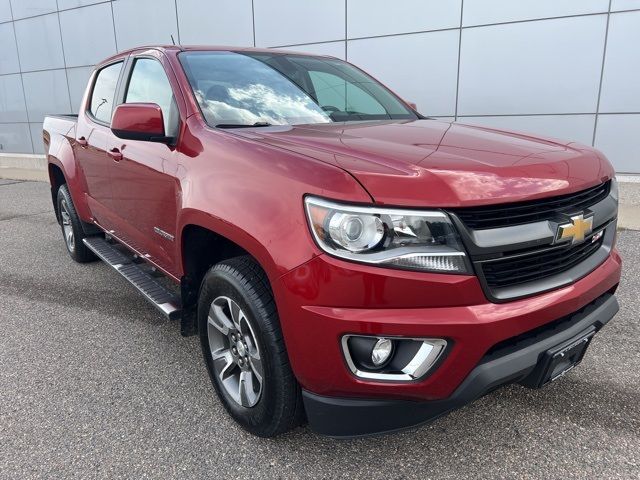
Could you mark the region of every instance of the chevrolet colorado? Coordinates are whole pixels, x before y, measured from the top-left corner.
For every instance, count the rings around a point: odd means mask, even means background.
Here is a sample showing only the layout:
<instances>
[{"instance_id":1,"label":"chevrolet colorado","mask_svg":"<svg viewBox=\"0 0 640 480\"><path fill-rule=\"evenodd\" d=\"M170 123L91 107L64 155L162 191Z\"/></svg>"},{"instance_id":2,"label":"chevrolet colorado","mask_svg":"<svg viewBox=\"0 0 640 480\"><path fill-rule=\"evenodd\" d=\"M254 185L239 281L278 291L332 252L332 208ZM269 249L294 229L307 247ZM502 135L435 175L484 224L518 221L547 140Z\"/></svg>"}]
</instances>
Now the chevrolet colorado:
<instances>
[{"instance_id":1,"label":"chevrolet colorado","mask_svg":"<svg viewBox=\"0 0 640 480\"><path fill-rule=\"evenodd\" d=\"M601 152L583 145L425 118L407 103L355 66L332 57L243 48L159 46L131 49L104 60L92 73L78 115L47 116L43 131L54 207L69 255L80 263L100 258L128 280L167 317L179 320L182 335L199 335L206 367L216 392L230 415L247 430L262 437L280 434L307 419L313 430L331 436L358 436L398 430L429 421L510 382L538 388L561 376L580 362L593 337L619 310L614 293L620 280L621 260L615 248L618 192L613 169Z\"/></svg>"}]
</instances>

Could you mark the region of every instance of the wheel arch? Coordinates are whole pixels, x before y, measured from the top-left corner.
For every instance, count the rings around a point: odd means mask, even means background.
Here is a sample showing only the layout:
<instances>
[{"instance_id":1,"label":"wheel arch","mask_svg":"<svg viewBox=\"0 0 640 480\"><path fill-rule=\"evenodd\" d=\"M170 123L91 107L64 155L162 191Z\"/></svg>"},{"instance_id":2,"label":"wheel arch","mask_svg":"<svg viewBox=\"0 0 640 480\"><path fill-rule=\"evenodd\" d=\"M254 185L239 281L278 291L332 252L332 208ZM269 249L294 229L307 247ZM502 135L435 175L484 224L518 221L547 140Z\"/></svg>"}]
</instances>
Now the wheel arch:
<instances>
[{"instance_id":1,"label":"wheel arch","mask_svg":"<svg viewBox=\"0 0 640 480\"><path fill-rule=\"evenodd\" d=\"M50 162L48 165L48 172L51 188L51 193L52 201L56 218L59 223L60 219L60 214L57 199L59 188L63 185L67 183L64 173L62 169L59 165Z\"/></svg>"},{"instance_id":2,"label":"wheel arch","mask_svg":"<svg viewBox=\"0 0 640 480\"><path fill-rule=\"evenodd\" d=\"M78 215L83 222L90 222L92 216L87 202L85 193L87 190L81 169L79 169L71 143L69 139L59 134L54 134L50 136L50 144L47 156L48 169L52 198L54 205L56 204L57 192L61 185L66 184L68 188Z\"/></svg>"},{"instance_id":3,"label":"wheel arch","mask_svg":"<svg viewBox=\"0 0 640 480\"><path fill-rule=\"evenodd\" d=\"M191 276L200 281L208 269L215 264L232 257L250 254L246 250L236 243L226 237L207 227L195 223L191 223L184 226L181 233L181 253L183 272L185 276Z\"/></svg>"},{"instance_id":4,"label":"wheel arch","mask_svg":"<svg viewBox=\"0 0 640 480\"><path fill-rule=\"evenodd\" d=\"M228 225L224 228L219 228L215 221L206 221L191 219L180 228L179 245L182 268L181 290L183 306L187 308L195 306L200 286L206 272L214 265L222 261L239 256L250 256L265 273L271 284L277 274L273 261L264 248L262 248L245 233Z\"/></svg>"}]
</instances>

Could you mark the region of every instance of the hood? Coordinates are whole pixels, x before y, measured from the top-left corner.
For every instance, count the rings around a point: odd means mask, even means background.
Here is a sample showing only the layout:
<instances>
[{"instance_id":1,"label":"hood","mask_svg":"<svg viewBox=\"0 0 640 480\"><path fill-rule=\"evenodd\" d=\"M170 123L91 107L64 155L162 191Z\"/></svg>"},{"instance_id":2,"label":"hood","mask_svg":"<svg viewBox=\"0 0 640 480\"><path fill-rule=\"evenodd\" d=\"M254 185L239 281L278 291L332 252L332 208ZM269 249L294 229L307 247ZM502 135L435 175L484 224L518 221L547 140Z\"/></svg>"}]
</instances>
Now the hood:
<instances>
[{"instance_id":1,"label":"hood","mask_svg":"<svg viewBox=\"0 0 640 480\"><path fill-rule=\"evenodd\" d=\"M234 133L339 166L355 177L379 204L406 206L456 207L521 201L576 192L604 181L614 175L611 166L599 153L590 147L486 128L427 119L423 120L320 124L314 125L264 127L259 129L237 130Z\"/></svg>"}]
</instances>

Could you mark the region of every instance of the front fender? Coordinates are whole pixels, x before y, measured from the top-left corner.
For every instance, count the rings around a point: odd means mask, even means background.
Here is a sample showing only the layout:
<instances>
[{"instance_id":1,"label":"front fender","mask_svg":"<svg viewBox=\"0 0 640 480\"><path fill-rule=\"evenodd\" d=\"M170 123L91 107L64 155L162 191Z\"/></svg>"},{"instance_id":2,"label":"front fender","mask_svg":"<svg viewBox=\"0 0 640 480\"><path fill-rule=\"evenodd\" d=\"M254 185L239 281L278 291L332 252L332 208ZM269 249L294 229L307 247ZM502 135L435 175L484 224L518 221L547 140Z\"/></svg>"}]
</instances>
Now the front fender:
<instances>
[{"instance_id":1,"label":"front fender","mask_svg":"<svg viewBox=\"0 0 640 480\"><path fill-rule=\"evenodd\" d=\"M196 226L201 227L217 234L236 244L253 256L260 264L271 280L273 275L277 279L277 266L275 261L263 244L251 235L238 227L211 214L203 211L191 208L187 208L182 211L180 215L180 225L178 230L180 234L176 236L176 246L179 252L183 252L184 231L189 226ZM181 272L184 273L184 267Z\"/></svg>"}]
</instances>

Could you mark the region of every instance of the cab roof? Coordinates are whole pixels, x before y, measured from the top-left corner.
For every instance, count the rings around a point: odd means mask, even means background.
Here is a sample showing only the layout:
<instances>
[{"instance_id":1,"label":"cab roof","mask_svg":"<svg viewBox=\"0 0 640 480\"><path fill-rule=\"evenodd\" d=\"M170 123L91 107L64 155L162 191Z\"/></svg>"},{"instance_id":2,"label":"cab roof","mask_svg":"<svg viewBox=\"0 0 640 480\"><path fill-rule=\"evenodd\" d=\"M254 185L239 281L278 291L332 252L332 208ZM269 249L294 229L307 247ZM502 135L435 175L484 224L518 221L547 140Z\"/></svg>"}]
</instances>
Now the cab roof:
<instances>
[{"instance_id":1,"label":"cab roof","mask_svg":"<svg viewBox=\"0 0 640 480\"><path fill-rule=\"evenodd\" d=\"M156 50L164 52L199 51L218 51L241 52L271 53L327 57L334 58L329 55L321 55L303 52L278 49L265 48L247 47L212 45L144 45L125 50L111 56L99 63L104 64L116 59L124 57L132 53L148 50Z\"/></svg>"}]
</instances>

